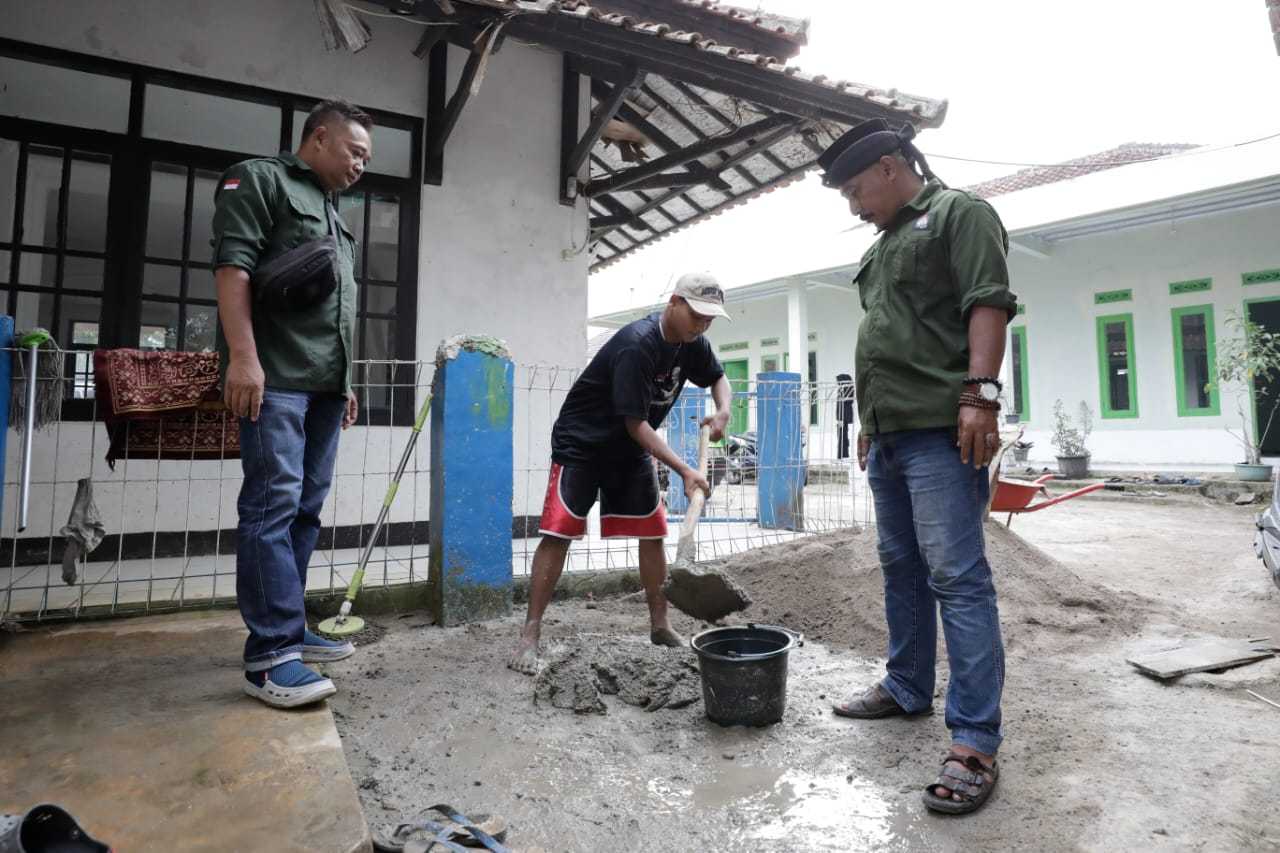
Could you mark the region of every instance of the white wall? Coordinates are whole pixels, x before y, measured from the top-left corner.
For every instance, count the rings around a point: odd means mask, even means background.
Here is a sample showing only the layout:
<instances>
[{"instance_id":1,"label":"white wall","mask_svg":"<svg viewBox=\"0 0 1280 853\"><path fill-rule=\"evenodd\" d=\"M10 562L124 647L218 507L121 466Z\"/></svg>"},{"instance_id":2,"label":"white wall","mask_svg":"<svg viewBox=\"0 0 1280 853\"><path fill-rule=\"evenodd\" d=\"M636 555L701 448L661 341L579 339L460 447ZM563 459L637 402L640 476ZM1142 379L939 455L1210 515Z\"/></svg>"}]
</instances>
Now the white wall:
<instances>
[{"instance_id":1,"label":"white wall","mask_svg":"<svg viewBox=\"0 0 1280 853\"><path fill-rule=\"evenodd\" d=\"M1238 424L1236 409L1239 389L1223 394L1219 416L1180 417L1177 410L1171 310L1183 306L1209 304L1214 307L1215 337L1220 344L1228 334L1227 316L1242 312L1244 299L1280 296L1280 283L1242 286L1242 273L1280 266L1280 207L1271 206L1183 222L1168 223L1056 243L1048 259L1016 253L1009 258L1012 282L1027 311L1015 324L1027 326L1031 416L1028 433L1035 442L1032 459L1051 459L1049 440L1054 400L1061 398L1072 411L1084 399L1097 415L1101 404L1095 317L1132 312L1139 418L1098 420L1090 444L1095 466L1137 464L1154 466L1217 467L1243 460L1243 453L1223 427ZM1169 283L1211 277L1211 291L1170 296ZM1095 305L1095 292L1132 288L1134 301Z\"/></svg>"},{"instance_id":2,"label":"white wall","mask_svg":"<svg viewBox=\"0 0 1280 853\"><path fill-rule=\"evenodd\" d=\"M1224 427L1239 424L1236 410L1239 388L1223 394L1219 416L1179 416L1177 411L1171 310L1182 306L1210 304L1214 307L1215 339L1220 344L1228 334L1227 317L1242 310L1243 300L1280 296L1280 282L1242 286L1242 273L1280 267L1280 205L1060 242L1045 259L1014 251L1009 260L1013 289L1027 310L1012 323L1027 327L1031 417L1026 429L1033 461L1050 462L1055 454L1049 442L1054 400L1061 398L1073 414L1082 399L1095 413L1095 431L1089 443L1095 467L1178 468L1188 470L1220 469L1242 459L1242 451ZM1102 420L1095 320L1097 316L1133 313L1139 418ZM856 329L862 314L855 294L823 289L809 289L809 329L817 334L819 382L832 382L837 372L852 372ZM752 348L743 352L717 352L724 360L750 356L752 376L758 372L762 353L785 351L787 343L787 305L785 295L744 303L734 302L732 290L728 295L734 323L716 323L709 334L718 349L720 344L748 340ZM1212 277L1212 290L1171 296L1168 285L1172 282ZM1095 305L1095 292L1132 289L1134 301ZM780 347L762 352L759 340L777 336Z\"/></svg>"},{"instance_id":3,"label":"white wall","mask_svg":"<svg viewBox=\"0 0 1280 853\"><path fill-rule=\"evenodd\" d=\"M432 361L440 340L459 333L490 334L506 340L518 365L581 366L585 351L587 255L573 252L586 240L586 208L559 205L561 62L559 54L509 42L489 61L483 85L463 114L446 149L444 186L423 186L416 343L418 360ZM0 0L0 15L8 38L217 79L317 97L339 96L367 106L423 117L427 109L427 65L411 55L422 28L403 21L366 18L374 41L360 54L324 51L313 4L304 0L225 0L219 4L162 2L158 0L56 0L37 4ZM234 525L239 463L156 463L129 462L126 488L123 461L112 475L100 461L106 449L102 429L85 424L68 424L37 436L35 479L49 484L33 488L31 536L55 532L65 520L76 479L92 472L110 531L198 529ZM324 512L326 523L371 522L409 431L358 428L343 434L336 487ZM549 454L547 400L517 392L517 469L545 466ZM426 519L428 507L425 473L407 501L403 487L391 520ZM537 512L546 479L524 488L527 477L517 477L516 513ZM19 438L10 432L4 479L17 480ZM3 534L12 536L17 488L7 487ZM466 54L452 48L449 61L450 93L461 71ZM427 469L429 437L419 443L418 468Z\"/></svg>"}]
</instances>

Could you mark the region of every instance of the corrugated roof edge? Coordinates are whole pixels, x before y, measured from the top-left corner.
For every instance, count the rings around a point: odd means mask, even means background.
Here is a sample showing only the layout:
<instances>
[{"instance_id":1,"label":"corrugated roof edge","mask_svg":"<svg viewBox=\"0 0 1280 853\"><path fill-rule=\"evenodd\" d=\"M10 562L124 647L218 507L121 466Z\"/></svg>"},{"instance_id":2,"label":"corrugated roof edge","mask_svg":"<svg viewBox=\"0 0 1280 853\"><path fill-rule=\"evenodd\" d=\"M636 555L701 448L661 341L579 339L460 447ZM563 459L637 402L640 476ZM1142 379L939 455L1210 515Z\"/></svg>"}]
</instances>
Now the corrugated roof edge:
<instances>
[{"instance_id":1,"label":"corrugated roof edge","mask_svg":"<svg viewBox=\"0 0 1280 853\"><path fill-rule=\"evenodd\" d=\"M935 128L944 122L948 107L948 100L936 100L899 91L895 88L883 89L846 80L833 80L826 74L808 74L771 56L752 53L729 45L720 45L696 32L674 30L665 23L641 21L632 16L603 12L583 0L458 0L471 5L524 12L530 14L559 15L572 18L587 19L713 54L746 64L859 99L899 113L919 126Z\"/></svg>"},{"instance_id":2,"label":"corrugated roof edge","mask_svg":"<svg viewBox=\"0 0 1280 853\"><path fill-rule=\"evenodd\" d=\"M706 219L731 210L760 196L791 185L801 180L816 166L816 161L801 172L742 194L714 208L683 221L653 237L648 238L625 249L605 260L591 266L590 273L598 272L635 252L652 246L666 238Z\"/></svg>"}]
</instances>

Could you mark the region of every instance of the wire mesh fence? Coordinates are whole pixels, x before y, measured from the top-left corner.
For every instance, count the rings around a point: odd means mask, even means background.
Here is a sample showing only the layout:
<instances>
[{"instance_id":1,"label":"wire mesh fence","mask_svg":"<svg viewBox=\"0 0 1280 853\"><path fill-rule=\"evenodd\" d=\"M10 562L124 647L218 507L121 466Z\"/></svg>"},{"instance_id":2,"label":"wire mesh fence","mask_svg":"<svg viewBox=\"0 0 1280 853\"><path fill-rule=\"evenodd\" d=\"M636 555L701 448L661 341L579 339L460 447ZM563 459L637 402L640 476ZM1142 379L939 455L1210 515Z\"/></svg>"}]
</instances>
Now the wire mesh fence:
<instances>
[{"instance_id":1,"label":"wire mesh fence","mask_svg":"<svg viewBox=\"0 0 1280 853\"><path fill-rule=\"evenodd\" d=\"M235 598L237 501L243 478L239 459L128 452L112 466L105 461L109 437L99 418L104 408L95 395L90 352L65 352L65 369L55 381L64 389L63 415L33 433L29 516L26 530L18 531L18 483L22 450L21 431L10 430L6 449L3 515L0 531L0 612L26 620L70 619L92 614L130 614L210 606ZM696 533L698 560L711 560L814 533L871 522L865 479L852 458L852 406L845 385L824 382L787 386L780 405L762 404L760 387L752 380L736 387L728 435L710 449L709 478L714 486ZM323 531L306 573L308 593L339 593L349 582L409 436L417 409L432 390L434 362L379 360L356 363L352 383L360 401L360 420L341 436L332 486L322 512ZM514 370L512 573L527 576L539 540L538 525L551 466L551 431L557 415L581 368L518 364ZM431 455L428 422L413 452L365 575L366 588L418 584L428 581ZM602 538L598 505L588 517L587 535L570 549L564 586L593 573L637 567L637 540ZM64 528L81 482L90 479L107 536L85 561L77 562L71 583L63 582ZM681 479L657 470L671 522L667 557L673 557L685 502ZM665 432L674 445L691 427L678 418L712 413L706 394L671 413ZM781 448L786 432L760 420L798 409L799 444ZM780 503L775 486L779 479L795 478L796 487ZM21 380L23 357L14 358L15 379Z\"/></svg>"},{"instance_id":2,"label":"wire mesh fence","mask_svg":"<svg viewBox=\"0 0 1280 853\"><path fill-rule=\"evenodd\" d=\"M21 430L11 430L6 447L3 518L0 530L0 612L31 620L67 619L87 614L130 614L206 606L235 597L236 504L243 478L239 458L198 458L193 446L186 458L171 449L151 456L131 450L111 466L105 459L109 443L92 380L85 382L83 353L67 353L68 368L58 380L68 400L84 401L82 407L63 406L64 416L33 432L29 512L26 530L18 531ZM307 570L306 587L309 594L345 589L411 431L416 407L431 390L433 363L381 360L356 363L352 383L361 405L357 422L340 440L332 486L322 512L323 533ZM426 581L430 444L419 440L366 573L367 587ZM64 582L65 527L81 479L90 479L106 537ZM127 447L133 424L125 424L122 439ZM24 357L12 359L18 381Z\"/></svg>"}]
</instances>

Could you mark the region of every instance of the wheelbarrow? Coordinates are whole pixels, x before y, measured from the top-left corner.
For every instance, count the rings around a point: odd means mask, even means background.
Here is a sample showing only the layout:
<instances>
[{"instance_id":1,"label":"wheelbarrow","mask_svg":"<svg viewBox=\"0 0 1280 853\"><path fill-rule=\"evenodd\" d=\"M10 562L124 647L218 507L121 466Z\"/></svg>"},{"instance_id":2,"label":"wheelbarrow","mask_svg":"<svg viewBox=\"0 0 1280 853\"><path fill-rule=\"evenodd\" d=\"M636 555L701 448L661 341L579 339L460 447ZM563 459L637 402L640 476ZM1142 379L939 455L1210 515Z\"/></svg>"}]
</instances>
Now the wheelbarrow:
<instances>
[{"instance_id":1,"label":"wheelbarrow","mask_svg":"<svg viewBox=\"0 0 1280 853\"><path fill-rule=\"evenodd\" d=\"M1045 474L1035 480L1028 482L996 477L989 511L1009 513L1005 526L1010 526L1013 514L1038 511L1054 505L1104 488L1105 483L1094 483L1057 496L1050 496L1044 485L1054 478L1054 474ZM1032 503L1039 494L1045 498L1037 503Z\"/></svg>"}]
</instances>

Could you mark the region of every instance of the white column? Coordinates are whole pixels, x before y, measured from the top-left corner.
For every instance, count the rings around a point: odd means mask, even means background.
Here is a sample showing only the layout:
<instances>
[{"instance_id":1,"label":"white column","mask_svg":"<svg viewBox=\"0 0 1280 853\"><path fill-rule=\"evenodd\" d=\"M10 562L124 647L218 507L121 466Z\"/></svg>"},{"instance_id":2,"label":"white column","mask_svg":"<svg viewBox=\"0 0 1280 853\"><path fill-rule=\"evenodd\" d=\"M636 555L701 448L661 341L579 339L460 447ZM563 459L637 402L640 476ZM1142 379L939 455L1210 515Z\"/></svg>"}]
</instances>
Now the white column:
<instances>
[{"instance_id":1,"label":"white column","mask_svg":"<svg viewBox=\"0 0 1280 853\"><path fill-rule=\"evenodd\" d=\"M807 314L807 295L803 282L790 282L788 294L788 371L800 374L802 384L808 382L813 378L808 376L809 328Z\"/></svg>"}]
</instances>

